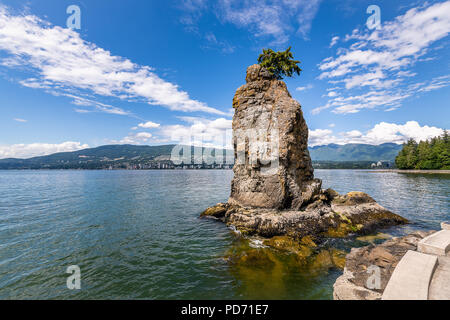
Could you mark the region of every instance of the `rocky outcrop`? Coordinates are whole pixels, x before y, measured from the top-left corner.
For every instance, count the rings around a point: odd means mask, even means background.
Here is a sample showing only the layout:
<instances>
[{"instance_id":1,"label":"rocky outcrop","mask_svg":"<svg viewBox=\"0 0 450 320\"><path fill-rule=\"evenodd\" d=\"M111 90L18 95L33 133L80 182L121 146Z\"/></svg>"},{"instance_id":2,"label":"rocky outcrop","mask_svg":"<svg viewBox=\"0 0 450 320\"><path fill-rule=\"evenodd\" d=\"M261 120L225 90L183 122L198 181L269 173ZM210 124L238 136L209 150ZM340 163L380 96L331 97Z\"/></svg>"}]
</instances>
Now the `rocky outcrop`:
<instances>
[{"instance_id":1,"label":"rocky outcrop","mask_svg":"<svg viewBox=\"0 0 450 320\"><path fill-rule=\"evenodd\" d=\"M231 187L231 194L228 203L220 204L206 210L202 215L220 219L244 234L262 236L268 238L276 236L288 236L300 241L306 236L311 236L316 242L328 237L345 237L354 233L366 234L372 232L377 228L405 223L405 219L387 210L378 204L369 195L359 192L352 192L346 195L340 195L331 189L321 190L321 180L314 179L312 164L307 146L308 138L308 128L304 119L300 104L291 97L284 82L274 79L265 69L258 65L248 67L246 79L247 83L238 89L233 101L235 112L233 120L233 139L235 155L234 177Z\"/></svg>"},{"instance_id":2,"label":"rocky outcrop","mask_svg":"<svg viewBox=\"0 0 450 320\"><path fill-rule=\"evenodd\" d=\"M338 278L334 285L334 300L380 300L395 268L405 254L410 250L416 251L419 241L436 231L424 232L418 231L407 236L389 240L380 245L372 245L360 248L354 248L346 257L346 262L343 275ZM378 271L379 279L378 287L369 279L375 275Z\"/></svg>"},{"instance_id":3,"label":"rocky outcrop","mask_svg":"<svg viewBox=\"0 0 450 320\"><path fill-rule=\"evenodd\" d=\"M253 208L247 208L228 203L222 203L208 209L202 213L203 217L207 216L216 218L239 230L243 234L251 236L256 235L268 238L276 236L287 236L301 241L304 237L309 236L319 243L326 238L342 238L352 234L370 234L379 228L406 223L407 220L389 211L381 206L365 193L352 192L342 196L329 188L315 196L310 204L300 211L296 210L284 210Z\"/></svg>"},{"instance_id":4,"label":"rocky outcrop","mask_svg":"<svg viewBox=\"0 0 450 320\"><path fill-rule=\"evenodd\" d=\"M233 102L235 113L233 120L233 138L236 163L234 167L234 178L232 182L230 204L246 207L277 209L291 209L298 210L310 201L321 190L321 181L314 179L312 164L307 146L308 138L308 128L303 116L300 104L291 97L284 82L275 79L263 68L259 64L248 67L246 81L248 82L237 90Z\"/></svg>"}]
</instances>

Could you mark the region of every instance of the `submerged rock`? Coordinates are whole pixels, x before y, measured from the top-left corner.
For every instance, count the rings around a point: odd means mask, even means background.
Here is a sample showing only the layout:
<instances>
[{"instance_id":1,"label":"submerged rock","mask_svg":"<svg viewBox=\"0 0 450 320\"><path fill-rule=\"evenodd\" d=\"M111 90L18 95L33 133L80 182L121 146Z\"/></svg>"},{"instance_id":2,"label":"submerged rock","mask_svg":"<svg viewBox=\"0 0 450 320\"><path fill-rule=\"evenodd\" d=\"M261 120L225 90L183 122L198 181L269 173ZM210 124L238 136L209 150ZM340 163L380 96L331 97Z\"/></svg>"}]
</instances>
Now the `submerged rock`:
<instances>
[{"instance_id":1,"label":"submerged rock","mask_svg":"<svg viewBox=\"0 0 450 320\"><path fill-rule=\"evenodd\" d=\"M388 234L382 233L375 233L377 234L370 235L360 236L356 238L356 240L369 243L374 244L378 241L380 241L390 239L392 238L392 236Z\"/></svg>"},{"instance_id":2,"label":"submerged rock","mask_svg":"<svg viewBox=\"0 0 450 320\"><path fill-rule=\"evenodd\" d=\"M232 247L227 250L225 257L231 271L242 285L238 287L245 291L246 296L256 299L265 299L284 298L289 287L293 280L299 281L299 276L305 284L309 284L312 278L324 276L332 269L342 269L345 262L345 252L338 250L316 246L312 239L306 238L301 241L295 241L291 238L285 236L262 240L265 245L254 248L251 244L258 240L241 238L234 243Z\"/></svg>"},{"instance_id":3,"label":"submerged rock","mask_svg":"<svg viewBox=\"0 0 450 320\"><path fill-rule=\"evenodd\" d=\"M290 237L284 236L277 236L266 240L262 243L268 247L273 248L277 250L295 254L297 256L297 260L304 261L313 254L314 248L318 246L308 237L304 237L301 241L296 241Z\"/></svg>"}]
</instances>

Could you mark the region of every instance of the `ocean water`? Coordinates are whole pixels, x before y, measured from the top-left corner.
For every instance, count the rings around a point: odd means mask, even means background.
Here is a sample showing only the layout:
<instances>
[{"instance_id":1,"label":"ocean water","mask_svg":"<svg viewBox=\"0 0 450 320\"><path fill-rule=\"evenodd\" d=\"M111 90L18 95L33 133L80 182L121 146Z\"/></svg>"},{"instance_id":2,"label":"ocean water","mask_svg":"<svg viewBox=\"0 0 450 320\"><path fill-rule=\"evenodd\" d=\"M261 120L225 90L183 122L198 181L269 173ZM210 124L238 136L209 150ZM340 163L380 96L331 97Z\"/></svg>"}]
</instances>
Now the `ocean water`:
<instances>
[{"instance_id":1,"label":"ocean water","mask_svg":"<svg viewBox=\"0 0 450 320\"><path fill-rule=\"evenodd\" d=\"M277 256L279 263L271 263L269 267L257 263L243 268L234 268L226 257L244 241L220 222L198 218L201 211L213 204L226 201L229 195L232 170L202 170L197 171L0 171L0 299L275 299L332 299L332 285L341 272L337 267L322 268L313 263L306 266L294 263L291 256ZM384 231L396 235L419 229L438 229L441 221L450 220L450 175L406 174L342 170L316 170L316 177L323 179L324 188L331 187L341 193L358 190L366 192L387 208L409 219L412 224ZM81 268L81 290L69 290L66 285L67 276L66 268L75 264ZM355 241L341 242L336 245L347 252L354 245L365 245Z\"/></svg>"}]
</instances>

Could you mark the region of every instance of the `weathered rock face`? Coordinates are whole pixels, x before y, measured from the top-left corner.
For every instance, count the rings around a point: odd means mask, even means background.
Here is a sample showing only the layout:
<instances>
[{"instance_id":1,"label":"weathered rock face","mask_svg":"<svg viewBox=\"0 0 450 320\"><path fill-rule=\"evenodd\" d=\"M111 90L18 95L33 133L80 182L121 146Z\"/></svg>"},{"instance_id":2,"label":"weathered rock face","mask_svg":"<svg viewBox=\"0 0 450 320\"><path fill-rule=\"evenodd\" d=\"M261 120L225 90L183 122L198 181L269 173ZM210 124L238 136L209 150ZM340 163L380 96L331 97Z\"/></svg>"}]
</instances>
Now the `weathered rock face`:
<instances>
[{"instance_id":1,"label":"weathered rock face","mask_svg":"<svg viewBox=\"0 0 450 320\"><path fill-rule=\"evenodd\" d=\"M314 178L312 164L307 146L308 138L308 128L304 119L300 104L291 97L284 82L272 78L270 74L258 64L248 67L246 79L247 83L238 89L233 101L235 112L233 120L233 138L236 162L229 203L243 207L298 210L310 202L321 190L321 181Z\"/></svg>"},{"instance_id":2,"label":"weathered rock face","mask_svg":"<svg viewBox=\"0 0 450 320\"><path fill-rule=\"evenodd\" d=\"M286 236L299 241L308 236L319 243L326 238L346 237L351 234L367 234L379 228L406 223L407 220L385 209L367 194L360 192L352 192L343 196L330 189L322 190L320 180L314 178L312 165L307 146L308 138L308 130L299 103L292 99L284 82L272 78L266 70L255 64L247 69L247 83L238 89L233 101L235 112L233 127L235 158L234 177L231 188L231 195L227 203L219 204L204 211L201 216L219 219L246 235L255 235L265 237Z\"/></svg>"}]
</instances>

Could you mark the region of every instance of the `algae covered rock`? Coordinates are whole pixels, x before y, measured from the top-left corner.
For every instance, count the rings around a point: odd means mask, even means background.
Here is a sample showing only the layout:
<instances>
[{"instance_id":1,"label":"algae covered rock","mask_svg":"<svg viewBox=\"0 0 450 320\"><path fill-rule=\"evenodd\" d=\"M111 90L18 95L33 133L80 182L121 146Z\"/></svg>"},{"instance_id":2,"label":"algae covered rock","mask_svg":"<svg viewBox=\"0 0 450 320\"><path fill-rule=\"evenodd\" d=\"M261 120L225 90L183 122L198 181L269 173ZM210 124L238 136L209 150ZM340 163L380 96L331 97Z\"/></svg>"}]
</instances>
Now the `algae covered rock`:
<instances>
[{"instance_id":1,"label":"algae covered rock","mask_svg":"<svg viewBox=\"0 0 450 320\"><path fill-rule=\"evenodd\" d=\"M286 236L277 236L263 241L263 244L271 248L290 253L295 254L298 261L303 261L312 255L314 251L314 248L318 246L312 241L310 237L306 237L300 241L297 241L290 237Z\"/></svg>"},{"instance_id":2,"label":"algae covered rock","mask_svg":"<svg viewBox=\"0 0 450 320\"><path fill-rule=\"evenodd\" d=\"M308 236L315 242L319 243L328 238L343 238L353 235L368 235L380 228L407 223L407 220L391 212L378 204L374 199L362 192L353 192L346 195L340 195L336 192L326 190L319 193L313 202L301 210L283 210L242 207L230 204L220 204L205 211L204 215L212 215L219 218L229 225L245 234L250 236L254 235L269 238L279 236L287 236L299 241Z\"/></svg>"},{"instance_id":3,"label":"algae covered rock","mask_svg":"<svg viewBox=\"0 0 450 320\"><path fill-rule=\"evenodd\" d=\"M226 252L225 259L231 272L241 285L240 289L244 290L247 296L257 299L271 299L275 296L281 298L286 292L292 277L300 277L309 281L313 278L326 276L333 269L342 269L345 259L345 252L336 249L319 247L308 237L295 242L291 237L283 236L269 239L251 238L239 238ZM252 246L255 242L258 246Z\"/></svg>"},{"instance_id":4,"label":"algae covered rock","mask_svg":"<svg viewBox=\"0 0 450 320\"><path fill-rule=\"evenodd\" d=\"M331 203L331 209L342 217L347 217L351 225L342 224L342 228L347 228L361 234L370 234L378 229L390 226L404 224L408 223L408 220L386 209L380 205L372 198L368 195L362 192L351 192L346 195L336 197Z\"/></svg>"},{"instance_id":5,"label":"algae covered rock","mask_svg":"<svg viewBox=\"0 0 450 320\"><path fill-rule=\"evenodd\" d=\"M201 217L213 217L218 219L223 218L228 210L229 206L228 204L224 203L220 203L216 205L207 209L201 213Z\"/></svg>"}]
</instances>

